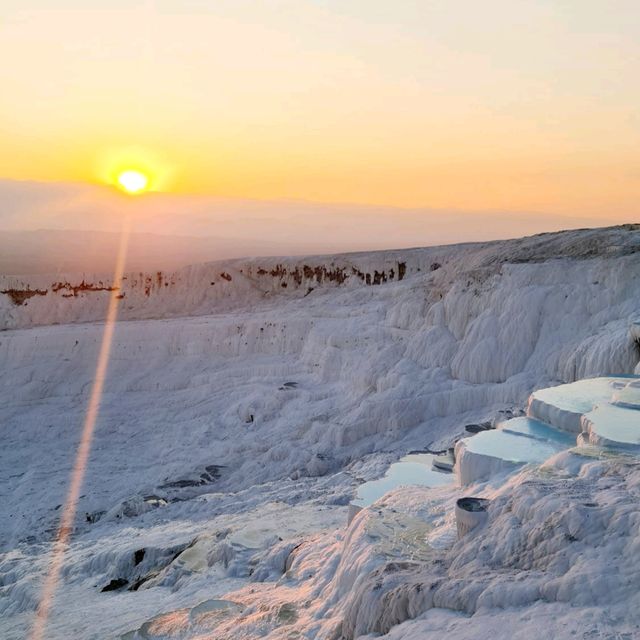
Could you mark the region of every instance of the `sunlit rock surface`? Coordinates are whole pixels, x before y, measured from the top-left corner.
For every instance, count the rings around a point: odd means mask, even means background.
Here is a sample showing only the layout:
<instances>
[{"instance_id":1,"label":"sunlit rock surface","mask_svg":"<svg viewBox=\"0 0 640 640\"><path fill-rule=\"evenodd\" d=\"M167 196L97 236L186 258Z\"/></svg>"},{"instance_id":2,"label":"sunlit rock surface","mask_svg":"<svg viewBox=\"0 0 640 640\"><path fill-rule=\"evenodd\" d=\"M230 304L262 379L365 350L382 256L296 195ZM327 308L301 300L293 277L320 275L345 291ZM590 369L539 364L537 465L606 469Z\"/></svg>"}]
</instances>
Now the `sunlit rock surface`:
<instances>
[{"instance_id":1,"label":"sunlit rock surface","mask_svg":"<svg viewBox=\"0 0 640 640\"><path fill-rule=\"evenodd\" d=\"M636 326L640 296L640 230L628 227L542 235L513 241L336 256L240 260L195 266L169 274L129 274L122 295L106 385L73 533L47 629L47 638L107 638L158 631L155 637L283 638L349 638L376 632L441 638L444 630L462 634L470 615L480 638L517 629L546 637L637 633L637 588L638 472L635 459L615 447L605 454L592 444L562 451L530 421L499 430L504 437L528 439L553 448L549 458L468 490L492 500L488 524L468 540L457 542L452 508L462 491L457 485L399 488L378 498L346 527L348 506L363 483L377 480L410 450L444 450L464 434L462 425L490 420L500 411L524 407L532 391L588 377L634 373L639 357ZM102 334L111 276L86 274L3 278L0 284L0 364L0 422L4 428L0 462L0 636L13 640L25 638L36 608L83 421ZM575 444L583 425L567 432Z\"/></svg>"}]
</instances>

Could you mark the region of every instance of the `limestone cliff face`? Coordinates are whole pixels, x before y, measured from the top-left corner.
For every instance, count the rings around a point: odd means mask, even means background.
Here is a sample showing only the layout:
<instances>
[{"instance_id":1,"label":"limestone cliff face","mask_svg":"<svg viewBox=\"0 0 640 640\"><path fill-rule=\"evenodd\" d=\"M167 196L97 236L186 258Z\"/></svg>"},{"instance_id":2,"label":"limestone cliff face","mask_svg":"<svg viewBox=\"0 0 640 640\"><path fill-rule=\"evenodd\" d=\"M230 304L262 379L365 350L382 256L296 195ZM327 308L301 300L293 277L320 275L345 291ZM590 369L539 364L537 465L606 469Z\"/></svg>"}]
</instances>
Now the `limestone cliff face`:
<instances>
[{"instance_id":1,"label":"limestone cliff face","mask_svg":"<svg viewBox=\"0 0 640 640\"><path fill-rule=\"evenodd\" d=\"M631 372L638 361L637 322L640 314L640 228L633 226L546 234L516 240L404 250L295 258L253 258L193 265L174 272L127 273L118 287L108 275L29 276L0 278L0 330L47 325L102 321L109 298L115 292L120 302L119 321L227 314L246 312L261 314L289 318L288 328L282 330L287 349L302 349L310 341L335 346L366 335L368 329L354 316L356 307L369 304L379 308L386 330L399 332L411 358L426 368L441 367L449 370L453 378L472 383L502 382L528 370L544 371L553 378L569 381L589 374ZM318 305L334 311L353 335L347 340L338 328L331 337L307 333ZM276 350L271 326L266 325L247 330L253 337L237 348Z\"/></svg>"},{"instance_id":2,"label":"limestone cliff face","mask_svg":"<svg viewBox=\"0 0 640 640\"><path fill-rule=\"evenodd\" d=\"M349 256L301 259L262 259L230 261L189 266L174 272L127 273L118 286L108 274L72 274L50 277L45 275L15 276L0 276L0 330L51 324L96 321L103 319L110 293L117 290L117 297L122 301L119 314L121 319L135 319L210 314L251 306L266 298L276 295L291 297L307 296L315 290L336 287L372 286L402 281L407 273L407 262L399 255L380 253L361 257ZM414 273L421 272L419 252L413 251Z\"/></svg>"},{"instance_id":3,"label":"limestone cliff face","mask_svg":"<svg viewBox=\"0 0 640 640\"><path fill-rule=\"evenodd\" d=\"M0 330L41 325L93 321L101 321L111 292L116 288L121 301L119 318L136 319L210 314L251 307L267 299L306 297L314 292L335 288L353 288L397 284L409 280L423 289L427 299L432 302L440 300L451 293L466 294L470 292L479 300L478 306L487 306L486 292L502 285L510 278L516 265L523 265L528 278L532 278L548 269L596 270L601 274L612 274L621 269L615 283L607 282L607 286L621 287L632 284L623 278L637 267L640 248L640 226L628 225L622 227L554 233L514 240L416 249L295 258L257 258L232 260L194 265L173 272L127 273L120 286L114 285L111 274L72 274L60 275L0 276ZM594 276L591 286L605 285Z\"/></svg>"}]
</instances>

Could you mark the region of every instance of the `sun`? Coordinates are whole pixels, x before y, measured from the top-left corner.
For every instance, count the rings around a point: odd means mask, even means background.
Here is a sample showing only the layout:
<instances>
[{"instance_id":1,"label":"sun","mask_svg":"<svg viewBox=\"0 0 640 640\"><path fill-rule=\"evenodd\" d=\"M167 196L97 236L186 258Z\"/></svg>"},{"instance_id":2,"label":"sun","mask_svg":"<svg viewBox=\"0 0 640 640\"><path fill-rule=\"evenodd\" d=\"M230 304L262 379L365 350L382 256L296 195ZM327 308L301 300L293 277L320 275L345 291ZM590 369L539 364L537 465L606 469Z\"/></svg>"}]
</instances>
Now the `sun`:
<instances>
[{"instance_id":1,"label":"sun","mask_svg":"<svg viewBox=\"0 0 640 640\"><path fill-rule=\"evenodd\" d=\"M148 188L149 180L147 176L139 171L135 170L125 170L117 176L117 180L118 186L126 192L132 195L140 194Z\"/></svg>"}]
</instances>

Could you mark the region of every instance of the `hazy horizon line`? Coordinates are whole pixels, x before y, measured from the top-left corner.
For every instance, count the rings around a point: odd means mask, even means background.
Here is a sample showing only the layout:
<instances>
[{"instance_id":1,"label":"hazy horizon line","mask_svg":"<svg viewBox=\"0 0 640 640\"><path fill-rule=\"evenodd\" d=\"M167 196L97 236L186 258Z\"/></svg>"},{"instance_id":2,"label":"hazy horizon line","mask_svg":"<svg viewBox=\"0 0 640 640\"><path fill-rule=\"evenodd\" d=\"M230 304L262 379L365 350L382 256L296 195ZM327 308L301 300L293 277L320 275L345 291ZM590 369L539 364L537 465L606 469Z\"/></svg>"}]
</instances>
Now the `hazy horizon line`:
<instances>
[{"instance_id":1,"label":"hazy horizon line","mask_svg":"<svg viewBox=\"0 0 640 640\"><path fill-rule=\"evenodd\" d=\"M320 200L294 197L264 198L245 196L222 195L214 192L192 191L150 190L142 194L132 196L123 193L115 186L99 182L64 180L25 179L0 176L0 185L9 184L32 185L36 187L74 187L80 189L93 189L107 195L127 201L147 202L157 198L177 199L239 203L302 205L320 206L330 208L348 207L352 209L363 209L365 213L371 210L382 211L392 211L412 213L426 212L433 213L446 213L464 215L514 215L538 217L557 217L570 219L603 220L604 214L587 213L587 214L558 211L542 211L530 209L507 208L479 208L439 207L426 204L411 206L394 205L372 202L327 200ZM614 223L605 226L614 226L625 223Z\"/></svg>"}]
</instances>

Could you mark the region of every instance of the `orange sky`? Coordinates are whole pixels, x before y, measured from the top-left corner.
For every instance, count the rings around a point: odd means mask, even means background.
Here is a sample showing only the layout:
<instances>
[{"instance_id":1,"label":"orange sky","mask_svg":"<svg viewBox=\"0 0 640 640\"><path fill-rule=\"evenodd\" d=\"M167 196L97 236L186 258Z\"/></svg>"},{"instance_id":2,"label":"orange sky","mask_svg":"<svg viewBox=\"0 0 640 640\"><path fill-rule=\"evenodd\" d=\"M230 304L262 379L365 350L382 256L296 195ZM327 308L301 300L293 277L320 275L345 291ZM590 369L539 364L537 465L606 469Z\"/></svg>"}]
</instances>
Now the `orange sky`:
<instances>
[{"instance_id":1,"label":"orange sky","mask_svg":"<svg viewBox=\"0 0 640 640\"><path fill-rule=\"evenodd\" d=\"M556 0L450 0L389 2L380 0L292 0L252 2L241 0L159 0L143 2L111 0L3 0L0 15L0 178L108 182L117 168L146 168L156 190L261 199L299 198L314 201L489 210L537 211L567 215L635 215L640 193L640 6L636 1Z\"/></svg>"}]
</instances>

